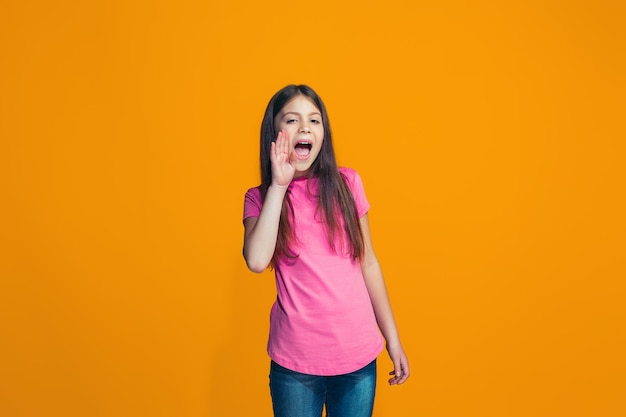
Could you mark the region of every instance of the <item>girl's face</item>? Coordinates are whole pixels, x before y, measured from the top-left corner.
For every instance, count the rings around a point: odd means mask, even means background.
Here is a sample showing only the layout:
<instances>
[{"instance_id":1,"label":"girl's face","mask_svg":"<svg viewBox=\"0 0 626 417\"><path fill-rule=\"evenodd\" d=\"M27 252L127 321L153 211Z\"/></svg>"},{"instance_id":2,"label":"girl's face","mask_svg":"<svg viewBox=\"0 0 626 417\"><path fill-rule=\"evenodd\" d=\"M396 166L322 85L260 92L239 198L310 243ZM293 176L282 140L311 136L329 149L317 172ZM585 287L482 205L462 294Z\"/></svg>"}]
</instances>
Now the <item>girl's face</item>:
<instances>
[{"instance_id":1,"label":"girl's face","mask_svg":"<svg viewBox=\"0 0 626 417\"><path fill-rule=\"evenodd\" d=\"M295 153L295 160L296 176L306 175L311 166L316 159L320 152L324 137L324 130L321 113L312 101L304 95L298 95L286 103L277 115L274 121L277 132L284 129L287 133L291 146L291 152Z\"/></svg>"}]
</instances>

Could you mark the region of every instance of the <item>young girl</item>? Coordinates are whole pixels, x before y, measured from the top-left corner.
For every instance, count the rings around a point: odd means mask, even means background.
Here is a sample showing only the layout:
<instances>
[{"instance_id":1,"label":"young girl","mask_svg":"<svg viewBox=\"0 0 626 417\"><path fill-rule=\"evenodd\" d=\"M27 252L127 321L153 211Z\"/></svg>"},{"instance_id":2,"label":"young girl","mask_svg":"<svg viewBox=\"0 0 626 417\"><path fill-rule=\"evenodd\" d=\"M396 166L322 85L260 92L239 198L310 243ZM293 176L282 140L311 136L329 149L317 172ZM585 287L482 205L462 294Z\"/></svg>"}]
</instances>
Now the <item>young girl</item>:
<instances>
[{"instance_id":1,"label":"young girl","mask_svg":"<svg viewBox=\"0 0 626 417\"><path fill-rule=\"evenodd\" d=\"M246 192L243 219L245 229L243 255L250 270L259 273L272 266L275 271L277 298L271 309L268 351L270 358L270 389L275 417L321 417L324 405L328 417L369 417L372 413L376 380L376 359L385 345L394 366L389 384L402 384L409 376L408 361L401 344L379 264L372 246L367 212L369 207L359 175L354 170L337 167L326 109L320 97L307 85L289 85L277 92L269 102L261 125L261 185Z\"/></svg>"}]
</instances>

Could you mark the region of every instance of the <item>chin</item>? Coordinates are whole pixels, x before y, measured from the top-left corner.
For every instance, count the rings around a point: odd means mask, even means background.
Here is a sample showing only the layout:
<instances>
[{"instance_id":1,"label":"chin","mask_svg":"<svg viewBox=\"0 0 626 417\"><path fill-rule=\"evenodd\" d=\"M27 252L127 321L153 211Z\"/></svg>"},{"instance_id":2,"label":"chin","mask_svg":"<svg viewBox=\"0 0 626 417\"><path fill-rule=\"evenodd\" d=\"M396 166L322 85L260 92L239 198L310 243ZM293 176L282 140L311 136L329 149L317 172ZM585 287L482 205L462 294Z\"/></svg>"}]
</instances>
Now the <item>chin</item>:
<instances>
[{"instance_id":1,"label":"chin","mask_svg":"<svg viewBox=\"0 0 626 417\"><path fill-rule=\"evenodd\" d=\"M309 171L312 165L312 163L308 163L307 161L307 163L299 165L296 166L296 170L299 172L304 173Z\"/></svg>"}]
</instances>

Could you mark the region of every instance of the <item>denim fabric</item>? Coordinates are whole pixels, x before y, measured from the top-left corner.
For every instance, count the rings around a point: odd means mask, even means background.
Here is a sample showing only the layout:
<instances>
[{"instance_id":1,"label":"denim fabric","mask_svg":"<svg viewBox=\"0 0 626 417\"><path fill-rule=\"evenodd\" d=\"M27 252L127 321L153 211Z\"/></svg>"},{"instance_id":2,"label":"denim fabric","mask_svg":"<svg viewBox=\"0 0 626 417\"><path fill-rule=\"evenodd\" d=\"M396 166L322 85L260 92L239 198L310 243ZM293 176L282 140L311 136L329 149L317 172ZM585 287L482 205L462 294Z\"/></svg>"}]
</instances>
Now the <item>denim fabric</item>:
<instances>
[{"instance_id":1,"label":"denim fabric","mask_svg":"<svg viewBox=\"0 0 626 417\"><path fill-rule=\"evenodd\" d=\"M371 417L373 408L376 384L376 359L368 365L352 373L335 376L319 376L304 374L289 370L272 361L270 369L270 388L275 417L321 417L324 405L326 405L326 417Z\"/></svg>"}]
</instances>

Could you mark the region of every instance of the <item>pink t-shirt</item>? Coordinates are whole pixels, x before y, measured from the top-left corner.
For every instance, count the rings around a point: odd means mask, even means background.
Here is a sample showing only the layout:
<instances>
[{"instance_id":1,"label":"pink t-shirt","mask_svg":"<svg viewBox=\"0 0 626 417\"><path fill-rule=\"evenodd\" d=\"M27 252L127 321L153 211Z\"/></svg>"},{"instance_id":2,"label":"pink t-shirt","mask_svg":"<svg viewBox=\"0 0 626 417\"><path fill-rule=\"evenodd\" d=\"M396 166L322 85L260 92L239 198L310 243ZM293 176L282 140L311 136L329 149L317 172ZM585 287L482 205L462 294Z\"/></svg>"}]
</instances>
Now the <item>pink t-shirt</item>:
<instances>
[{"instance_id":1,"label":"pink t-shirt","mask_svg":"<svg viewBox=\"0 0 626 417\"><path fill-rule=\"evenodd\" d=\"M353 262L341 236L336 239L336 253L332 250L311 193L316 191L317 180L299 176L290 183L289 192L295 214L293 222L296 242L291 250L299 256L295 259L280 259L275 267L277 298L271 309L268 349L269 356L281 366L302 373L327 376L349 373L358 370L375 359L384 347L384 341L380 333L358 260ZM369 207L359 175L353 169L341 168L354 197L359 217L366 214ZM262 206L260 191L258 187L248 190L245 197L244 217L258 217Z\"/></svg>"}]
</instances>

